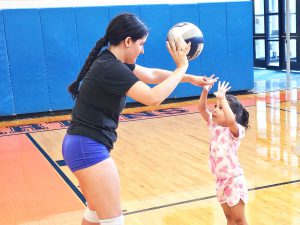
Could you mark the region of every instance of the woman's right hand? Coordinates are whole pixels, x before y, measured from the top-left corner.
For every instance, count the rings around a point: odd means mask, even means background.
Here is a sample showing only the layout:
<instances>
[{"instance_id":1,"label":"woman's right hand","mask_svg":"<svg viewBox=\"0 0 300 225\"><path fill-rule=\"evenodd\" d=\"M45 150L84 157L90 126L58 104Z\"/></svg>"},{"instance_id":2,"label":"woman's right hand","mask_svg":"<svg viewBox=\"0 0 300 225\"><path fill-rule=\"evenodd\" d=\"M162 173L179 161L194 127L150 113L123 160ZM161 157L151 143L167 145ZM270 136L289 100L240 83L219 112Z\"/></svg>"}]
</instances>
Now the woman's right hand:
<instances>
[{"instance_id":1,"label":"woman's right hand","mask_svg":"<svg viewBox=\"0 0 300 225\"><path fill-rule=\"evenodd\" d=\"M184 41L182 37L178 37L175 43L174 41L169 42L167 41L166 45L168 50L174 61L177 67L178 68L182 68L186 70L188 67L189 61L188 63L187 56L188 52L190 51L190 47L191 43L188 43L188 44Z\"/></svg>"}]
</instances>

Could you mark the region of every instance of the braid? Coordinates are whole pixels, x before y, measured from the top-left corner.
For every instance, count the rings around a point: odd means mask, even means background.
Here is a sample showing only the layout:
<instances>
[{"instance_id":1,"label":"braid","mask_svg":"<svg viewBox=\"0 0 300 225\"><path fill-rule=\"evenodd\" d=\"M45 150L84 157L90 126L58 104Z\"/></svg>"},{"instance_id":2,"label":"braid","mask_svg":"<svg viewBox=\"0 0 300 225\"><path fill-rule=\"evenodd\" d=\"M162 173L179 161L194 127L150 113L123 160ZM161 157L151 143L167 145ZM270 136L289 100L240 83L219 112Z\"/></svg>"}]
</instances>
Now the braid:
<instances>
[{"instance_id":1,"label":"braid","mask_svg":"<svg viewBox=\"0 0 300 225\"><path fill-rule=\"evenodd\" d=\"M97 41L95 46L89 54L81 70L78 75L77 79L68 87L68 90L71 94L73 99L75 99L78 95L79 91L79 87L80 83L88 71L100 52L102 48L108 44L108 41L106 37L104 37Z\"/></svg>"}]
</instances>

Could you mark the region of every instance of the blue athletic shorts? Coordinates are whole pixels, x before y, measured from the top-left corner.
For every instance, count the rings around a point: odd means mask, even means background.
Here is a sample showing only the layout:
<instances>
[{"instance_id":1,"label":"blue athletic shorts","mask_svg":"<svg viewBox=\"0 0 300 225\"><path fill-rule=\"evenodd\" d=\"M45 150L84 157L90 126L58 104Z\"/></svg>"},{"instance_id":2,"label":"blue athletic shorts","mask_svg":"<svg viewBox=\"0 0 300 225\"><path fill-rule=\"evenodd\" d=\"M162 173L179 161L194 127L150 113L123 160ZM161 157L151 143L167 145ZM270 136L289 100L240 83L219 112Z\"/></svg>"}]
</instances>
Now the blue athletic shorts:
<instances>
[{"instance_id":1,"label":"blue athletic shorts","mask_svg":"<svg viewBox=\"0 0 300 225\"><path fill-rule=\"evenodd\" d=\"M63 141L62 147L62 151L63 157L65 162L72 172L89 167L98 163L110 157L108 148L104 145L94 140L84 136L76 135L72 135L66 134Z\"/></svg>"}]
</instances>

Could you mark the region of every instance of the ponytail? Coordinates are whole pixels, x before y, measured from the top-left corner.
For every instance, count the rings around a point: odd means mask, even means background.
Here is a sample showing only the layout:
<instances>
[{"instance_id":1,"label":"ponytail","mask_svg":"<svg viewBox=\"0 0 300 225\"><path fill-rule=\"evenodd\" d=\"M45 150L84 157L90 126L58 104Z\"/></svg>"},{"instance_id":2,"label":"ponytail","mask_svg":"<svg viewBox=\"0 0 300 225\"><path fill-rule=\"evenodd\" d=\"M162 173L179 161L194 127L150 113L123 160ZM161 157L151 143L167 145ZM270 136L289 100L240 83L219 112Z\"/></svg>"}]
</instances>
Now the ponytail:
<instances>
[{"instance_id":1,"label":"ponytail","mask_svg":"<svg viewBox=\"0 0 300 225\"><path fill-rule=\"evenodd\" d=\"M249 124L249 113L241 103L235 96L228 94L226 94L226 100L227 100L232 111L235 115L236 121L246 129L247 129L250 127Z\"/></svg>"},{"instance_id":2,"label":"ponytail","mask_svg":"<svg viewBox=\"0 0 300 225\"><path fill-rule=\"evenodd\" d=\"M128 37L132 37L131 38L134 42L139 39L146 36L148 33L148 29L134 14L128 13L123 13L113 18L106 30L106 34L104 37L97 41L96 45L89 54L89 55L84 64L77 78L68 88L68 90L71 94L73 99L74 99L78 96L80 83L87 73L103 47L108 45L108 42L112 46L117 46L120 42L124 40Z\"/></svg>"},{"instance_id":3,"label":"ponytail","mask_svg":"<svg viewBox=\"0 0 300 225\"><path fill-rule=\"evenodd\" d=\"M249 124L249 112L243 107L241 118L241 125L245 127L245 129L248 129L250 127Z\"/></svg>"},{"instance_id":4,"label":"ponytail","mask_svg":"<svg viewBox=\"0 0 300 225\"><path fill-rule=\"evenodd\" d=\"M68 90L71 94L73 99L74 99L78 96L80 83L85 76L88 71L100 52L103 47L108 45L108 41L106 37L104 35L104 37L97 41L95 46L89 54L81 70L78 75L77 79L68 87Z\"/></svg>"}]
</instances>

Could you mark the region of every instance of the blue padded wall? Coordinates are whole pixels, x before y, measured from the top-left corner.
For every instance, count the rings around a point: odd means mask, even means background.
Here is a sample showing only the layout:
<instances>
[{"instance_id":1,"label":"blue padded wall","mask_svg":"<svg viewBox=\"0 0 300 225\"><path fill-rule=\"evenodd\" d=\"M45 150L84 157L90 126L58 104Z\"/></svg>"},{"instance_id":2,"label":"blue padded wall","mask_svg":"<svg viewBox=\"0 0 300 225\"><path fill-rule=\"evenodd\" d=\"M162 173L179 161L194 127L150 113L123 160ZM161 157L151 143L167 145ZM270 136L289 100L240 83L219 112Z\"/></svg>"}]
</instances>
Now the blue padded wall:
<instances>
[{"instance_id":1,"label":"blue padded wall","mask_svg":"<svg viewBox=\"0 0 300 225\"><path fill-rule=\"evenodd\" d=\"M157 67L171 70L175 70L175 65L166 48L166 36L169 29L176 23L186 21L198 25L204 34L204 50L196 60L191 61L187 73L198 75L210 75L214 73L222 80L230 81L233 91L242 91L252 89L254 84L253 67L252 20L252 1L242 1L240 2L230 2L164 5L143 5L64 8L24 9L10 9L0 11L0 92L3 97L0 101L0 116L72 109L74 102L67 90L70 83L75 80L86 58L98 39L102 37L110 20L120 12L131 12L140 17L150 30L149 36L145 46L145 54L138 57L137 64L150 67ZM200 88L184 82L178 86L169 98L200 96ZM134 101L129 98L128 102ZM212 91L216 89L216 84Z\"/></svg>"},{"instance_id":2,"label":"blue padded wall","mask_svg":"<svg viewBox=\"0 0 300 225\"><path fill-rule=\"evenodd\" d=\"M54 9L40 9L42 29L44 44L44 50L48 80L50 104L51 110L58 110L71 108L73 105L73 101L71 101L71 95L67 92L67 88L72 81L76 80L79 69L79 56L77 35L74 8L58 8Z\"/></svg>"},{"instance_id":3,"label":"blue padded wall","mask_svg":"<svg viewBox=\"0 0 300 225\"><path fill-rule=\"evenodd\" d=\"M12 90L11 81L9 70L7 51L5 35L4 31L4 27L2 10L0 10L0 88L1 92L0 105L0 116L3 115L1 116L11 115L15 113L13 98L13 94Z\"/></svg>"},{"instance_id":4,"label":"blue padded wall","mask_svg":"<svg viewBox=\"0 0 300 225\"><path fill-rule=\"evenodd\" d=\"M13 10L7 10L3 11L4 20L9 62L10 71L12 82L12 87L16 114L21 114L48 111L49 109L49 97L43 49L43 40L42 38L39 11L35 9L17 9Z\"/></svg>"},{"instance_id":5,"label":"blue padded wall","mask_svg":"<svg viewBox=\"0 0 300 225\"><path fill-rule=\"evenodd\" d=\"M78 44L80 60L80 70L83 65L91 50L95 45L97 41L105 35L106 28L109 22L108 11L109 7L93 7L95 8L87 7L82 8L75 8L76 22L78 40ZM74 76L75 79L75 73Z\"/></svg>"},{"instance_id":6,"label":"blue padded wall","mask_svg":"<svg viewBox=\"0 0 300 225\"><path fill-rule=\"evenodd\" d=\"M143 66L155 67L159 67L169 69L175 68L175 64L172 61L172 59L168 52L166 48L166 32L171 26L170 7L167 5L141 5L140 10L141 20L146 24L149 29L149 35L147 41L145 45L145 50L144 61Z\"/></svg>"},{"instance_id":7,"label":"blue padded wall","mask_svg":"<svg viewBox=\"0 0 300 225\"><path fill-rule=\"evenodd\" d=\"M214 74L222 80L228 80L228 75L227 38L227 28L226 11L226 7L225 3L206 3L204 4L199 4L200 26L202 30L204 37L204 48L201 54L202 59L202 68L203 74L210 76L210 75ZM212 92L217 89L215 84L211 91Z\"/></svg>"},{"instance_id":8,"label":"blue padded wall","mask_svg":"<svg viewBox=\"0 0 300 225\"><path fill-rule=\"evenodd\" d=\"M227 3L227 21L228 53L228 72L230 75L231 87L231 91L246 90L252 89L254 86L253 63L253 42L252 33L253 35L252 26L252 2L239 2L241 4Z\"/></svg>"},{"instance_id":9,"label":"blue padded wall","mask_svg":"<svg viewBox=\"0 0 300 225\"><path fill-rule=\"evenodd\" d=\"M141 20L146 24L149 29L149 35L145 47L144 61L143 66L149 67L162 68L172 70L176 67L173 61L166 48L166 40L167 30L171 27L172 23L171 22L170 9L169 5L140 5ZM169 96L174 98L174 92Z\"/></svg>"}]
</instances>

